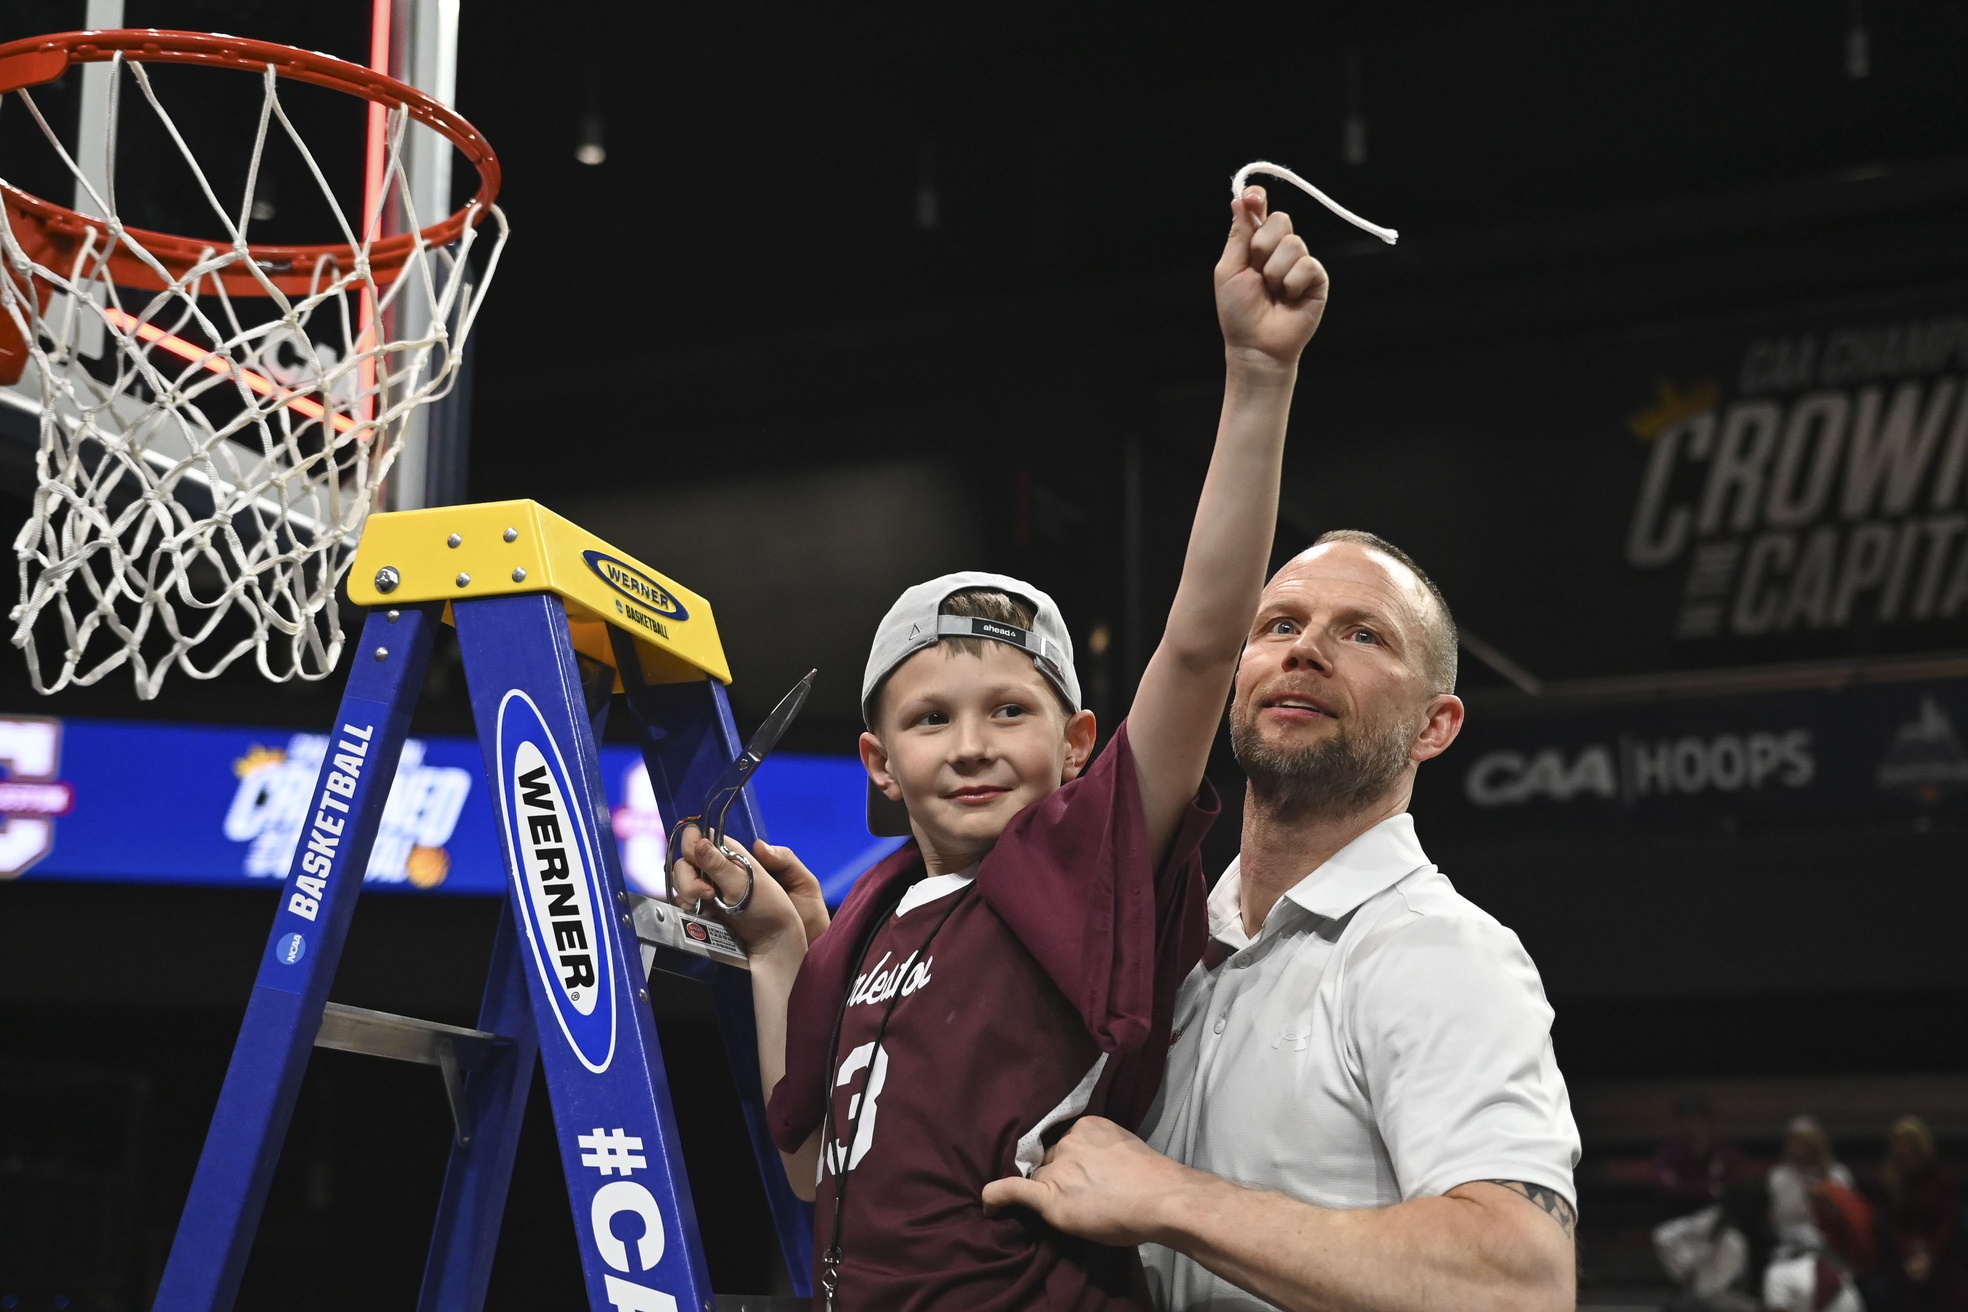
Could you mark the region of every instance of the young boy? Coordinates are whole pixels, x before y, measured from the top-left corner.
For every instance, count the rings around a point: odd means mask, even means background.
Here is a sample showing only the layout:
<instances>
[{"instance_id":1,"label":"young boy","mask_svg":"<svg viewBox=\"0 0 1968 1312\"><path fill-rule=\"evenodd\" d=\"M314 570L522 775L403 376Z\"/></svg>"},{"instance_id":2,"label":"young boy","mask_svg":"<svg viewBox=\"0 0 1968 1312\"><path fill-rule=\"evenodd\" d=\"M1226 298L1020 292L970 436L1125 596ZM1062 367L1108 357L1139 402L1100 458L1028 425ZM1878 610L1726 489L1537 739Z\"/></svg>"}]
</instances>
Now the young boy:
<instances>
[{"instance_id":1,"label":"young boy","mask_svg":"<svg viewBox=\"0 0 1968 1312\"><path fill-rule=\"evenodd\" d=\"M1271 554L1286 423L1298 358L1323 313L1327 278L1282 213L1267 215L1264 193L1253 186L1232 203L1233 225L1214 282L1227 359L1225 405L1175 604L1127 719L1091 765L1097 726L1081 702L1067 630L1049 596L997 575L955 574L907 590L879 627L862 687L870 828L914 839L860 879L830 926L815 882L787 849L756 845L764 879L687 830L673 875L680 900L717 895L750 950L762 1072L774 1131L796 1191L816 1197L816 1306L828 1309L1114 1308L1144 1306L1135 1253L1067 1239L1018 1209L987 1217L979 1197L986 1182L1035 1167L1074 1117L1095 1112L1132 1127L1147 1110L1161 1079L1176 989L1205 946L1204 894L1198 845L1217 809L1203 770Z\"/></svg>"}]
</instances>

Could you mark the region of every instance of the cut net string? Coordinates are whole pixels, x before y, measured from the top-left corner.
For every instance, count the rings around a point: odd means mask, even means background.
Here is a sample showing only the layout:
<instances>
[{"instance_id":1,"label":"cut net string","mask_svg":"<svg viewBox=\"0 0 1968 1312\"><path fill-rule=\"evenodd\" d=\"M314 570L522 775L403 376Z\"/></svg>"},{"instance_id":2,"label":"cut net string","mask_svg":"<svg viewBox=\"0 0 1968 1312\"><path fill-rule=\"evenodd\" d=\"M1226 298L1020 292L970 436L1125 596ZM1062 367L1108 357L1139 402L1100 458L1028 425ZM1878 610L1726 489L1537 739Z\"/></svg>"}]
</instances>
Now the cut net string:
<instances>
[{"instance_id":1,"label":"cut net string","mask_svg":"<svg viewBox=\"0 0 1968 1312\"><path fill-rule=\"evenodd\" d=\"M397 278L380 284L369 265L387 203L403 205L407 232L421 232L402 156L410 119L400 106L388 111L386 186L357 230L284 107L276 72L268 66L243 193L236 210L223 202L138 61L112 61L109 140L100 190L65 148L25 89L16 93L108 229L87 229L63 268L36 261L10 224L0 223L0 304L22 334L40 390L39 484L30 517L15 541L22 591L10 617L38 692L94 683L128 663L140 697L153 698L170 669L211 679L248 653L268 679L323 679L335 668L345 640L334 595L415 409L450 392L466 341L507 235L499 208L473 206L459 240L448 248L417 239ZM165 130L227 240L175 275L126 228L117 210L115 123L125 69ZM274 129L293 146L353 257L315 263L304 294L283 293L247 249L256 190ZM155 293L113 285L107 263L112 252L138 258L163 288ZM488 220L490 251L476 284L469 263L481 219ZM247 279L256 296L228 289L220 275Z\"/></svg>"},{"instance_id":2,"label":"cut net string","mask_svg":"<svg viewBox=\"0 0 1968 1312\"><path fill-rule=\"evenodd\" d=\"M1263 160L1244 165L1235 175L1232 182L1232 198L1242 195L1252 174L1258 173L1277 178L1299 188L1340 218L1391 245L1398 241L1398 230L1379 226L1357 215L1340 205L1315 186L1288 168Z\"/></svg>"}]
</instances>

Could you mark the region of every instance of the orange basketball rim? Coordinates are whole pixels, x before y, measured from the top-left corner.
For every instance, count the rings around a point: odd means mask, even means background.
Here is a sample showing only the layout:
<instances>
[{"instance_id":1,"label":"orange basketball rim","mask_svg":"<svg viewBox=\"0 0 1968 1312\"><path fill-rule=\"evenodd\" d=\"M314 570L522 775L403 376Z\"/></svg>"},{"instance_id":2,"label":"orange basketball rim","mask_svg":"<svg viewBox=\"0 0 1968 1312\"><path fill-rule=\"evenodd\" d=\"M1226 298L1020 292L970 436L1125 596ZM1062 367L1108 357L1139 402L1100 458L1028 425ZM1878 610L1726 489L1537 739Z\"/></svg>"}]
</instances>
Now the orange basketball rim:
<instances>
[{"instance_id":1,"label":"orange basketball rim","mask_svg":"<svg viewBox=\"0 0 1968 1312\"><path fill-rule=\"evenodd\" d=\"M74 64L112 61L183 64L275 75L356 96L404 114L448 139L476 167L481 182L474 197L459 210L419 231L395 234L364 242L370 278L379 289L392 284L417 248L448 246L490 211L502 184L499 162L483 136L463 117L417 88L357 64L279 44L224 35L148 29L73 32L28 38L0 45L0 96L56 81ZM220 249L214 242L110 224L0 182L0 205L22 251L34 262L50 268L70 267L93 232L102 274L119 286L161 292L188 279ZM286 294L307 295L327 270L349 271L358 258L351 244L267 245L240 243L241 258L197 274L217 280L230 296L265 296L269 285ZM0 384L18 381L29 353L11 316L0 315ZM52 289L36 278L36 302L45 308ZM156 264L135 254L130 242L151 254ZM362 222L376 224L378 216L370 213Z\"/></svg>"}]
</instances>

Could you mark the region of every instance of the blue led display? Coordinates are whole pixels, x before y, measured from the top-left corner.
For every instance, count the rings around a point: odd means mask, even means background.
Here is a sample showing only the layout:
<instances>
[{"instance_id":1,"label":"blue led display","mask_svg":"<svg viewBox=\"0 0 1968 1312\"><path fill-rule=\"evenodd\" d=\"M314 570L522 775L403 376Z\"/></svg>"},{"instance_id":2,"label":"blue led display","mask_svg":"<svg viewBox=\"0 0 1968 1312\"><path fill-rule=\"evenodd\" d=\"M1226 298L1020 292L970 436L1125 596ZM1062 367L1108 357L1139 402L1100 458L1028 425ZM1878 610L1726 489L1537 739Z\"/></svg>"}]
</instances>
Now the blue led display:
<instances>
[{"instance_id":1,"label":"blue led display","mask_svg":"<svg viewBox=\"0 0 1968 1312\"><path fill-rule=\"evenodd\" d=\"M0 719L0 877L278 888L298 839L327 736L318 732L8 716ZM470 739L413 738L406 744L365 881L368 887L397 892L502 896L507 889L478 745ZM838 904L860 872L899 846L899 840L870 838L863 821L866 775L856 758L774 754L753 782L771 840L793 848L822 882L830 904ZM603 781L628 881L645 892L660 892L666 819L657 813L639 752L630 746L601 747Z\"/></svg>"}]
</instances>

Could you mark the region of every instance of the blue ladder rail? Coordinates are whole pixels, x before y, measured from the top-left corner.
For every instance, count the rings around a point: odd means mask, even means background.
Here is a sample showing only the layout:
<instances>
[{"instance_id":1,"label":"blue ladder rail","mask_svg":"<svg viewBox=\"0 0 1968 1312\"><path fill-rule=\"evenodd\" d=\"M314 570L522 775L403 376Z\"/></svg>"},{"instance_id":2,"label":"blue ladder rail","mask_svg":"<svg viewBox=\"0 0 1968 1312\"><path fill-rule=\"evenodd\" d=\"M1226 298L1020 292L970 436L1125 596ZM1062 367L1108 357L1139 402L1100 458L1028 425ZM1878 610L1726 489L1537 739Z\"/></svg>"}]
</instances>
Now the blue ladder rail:
<instances>
[{"instance_id":1,"label":"blue ladder rail","mask_svg":"<svg viewBox=\"0 0 1968 1312\"><path fill-rule=\"evenodd\" d=\"M439 1066L457 1124L418 1306L426 1312L477 1312L482 1309L535 1061L544 1069L590 1304L596 1312L658 1312L802 1306L800 1301L712 1294L626 886L608 821L595 744L607 704L593 705L559 597L539 592L457 600L452 607L510 884L475 1031L338 1007L325 1043ZM233 1306L323 1013L444 606L434 601L372 611L367 619L210 1129L154 1306L160 1312L223 1312ZM620 669L661 810L675 816L678 798L695 798L741 747L721 684L645 685L633 643L615 633ZM794 1197L765 1128L746 971L682 956L665 964L701 976L710 985L739 1101L789 1273L800 1295L810 1292L811 1210ZM732 817L732 831L747 842L764 832L749 790Z\"/></svg>"},{"instance_id":2,"label":"blue ladder rail","mask_svg":"<svg viewBox=\"0 0 1968 1312\"><path fill-rule=\"evenodd\" d=\"M369 615L312 796L314 804L290 869L171 1254L153 1306L160 1312L232 1308L352 917L368 858L426 668L440 608L432 603Z\"/></svg>"}]
</instances>

